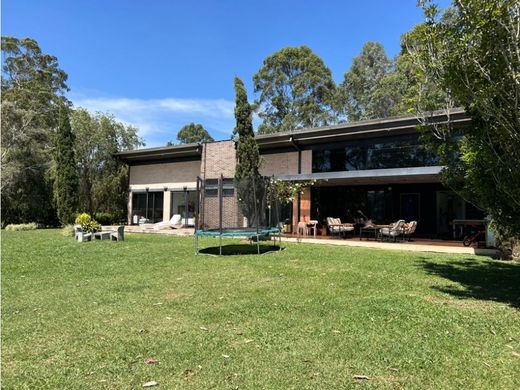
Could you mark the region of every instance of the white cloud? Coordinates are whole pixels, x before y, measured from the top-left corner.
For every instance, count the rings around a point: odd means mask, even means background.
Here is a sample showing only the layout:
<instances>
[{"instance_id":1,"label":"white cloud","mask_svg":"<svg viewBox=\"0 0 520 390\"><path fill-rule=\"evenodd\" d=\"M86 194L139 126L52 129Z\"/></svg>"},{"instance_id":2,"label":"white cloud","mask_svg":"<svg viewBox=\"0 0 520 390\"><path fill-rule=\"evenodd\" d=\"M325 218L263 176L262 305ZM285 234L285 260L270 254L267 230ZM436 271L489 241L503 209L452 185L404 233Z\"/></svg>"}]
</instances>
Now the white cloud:
<instances>
[{"instance_id":1,"label":"white cloud","mask_svg":"<svg viewBox=\"0 0 520 390\"><path fill-rule=\"evenodd\" d=\"M185 99L175 98L153 99L112 98L102 97L89 97L82 95L69 96L75 107L82 107L91 112L103 112L113 114L117 119L126 124L132 125L138 128L140 136L144 139L148 147L165 145L169 141L175 141L178 130L187 123L193 122L202 124L215 139L226 139L230 137L234 124L234 102L223 99Z\"/></svg>"}]
</instances>

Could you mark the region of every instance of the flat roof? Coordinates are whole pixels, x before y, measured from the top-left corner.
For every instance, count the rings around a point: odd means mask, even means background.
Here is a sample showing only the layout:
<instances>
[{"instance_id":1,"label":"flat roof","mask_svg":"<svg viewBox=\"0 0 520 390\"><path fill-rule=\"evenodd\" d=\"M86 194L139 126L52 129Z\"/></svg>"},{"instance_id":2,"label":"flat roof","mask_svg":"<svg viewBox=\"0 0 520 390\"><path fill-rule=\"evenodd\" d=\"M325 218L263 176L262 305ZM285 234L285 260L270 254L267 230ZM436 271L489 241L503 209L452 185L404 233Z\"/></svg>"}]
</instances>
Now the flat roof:
<instances>
[{"instance_id":1,"label":"flat roof","mask_svg":"<svg viewBox=\"0 0 520 390\"><path fill-rule=\"evenodd\" d=\"M462 108L458 108L448 111L439 111L433 112L427 117L422 120L415 115L407 115L378 119L343 123L335 125L301 129L292 131L269 134L255 135L261 152L267 152L278 149L304 149L316 144L331 143L382 136L406 134L417 132L417 126L421 124L438 124L450 122L456 125L470 124L471 120ZM184 160L196 160L201 158L203 144L192 143L186 144L133 150L116 153L116 157L130 165L135 164L154 163Z\"/></svg>"},{"instance_id":2,"label":"flat roof","mask_svg":"<svg viewBox=\"0 0 520 390\"><path fill-rule=\"evenodd\" d=\"M457 125L469 124L471 120L461 108L450 110L449 114L444 111L440 111L432 112L424 121L420 119L415 115L408 115L392 117L382 119L368 120L298 130L278 133L257 135L256 139L260 149L281 148L291 146L295 148L301 147L303 148L322 143L331 143L359 139L390 135L397 135L417 132L417 126L424 123L429 124L438 124L450 122Z\"/></svg>"},{"instance_id":3,"label":"flat roof","mask_svg":"<svg viewBox=\"0 0 520 390\"><path fill-rule=\"evenodd\" d=\"M185 160L195 160L200 159L202 149L202 145L198 143L192 143L188 144L176 145L162 147L141 149L125 151L117 153L114 155L122 161L129 164L135 164L153 162L161 162Z\"/></svg>"}]
</instances>

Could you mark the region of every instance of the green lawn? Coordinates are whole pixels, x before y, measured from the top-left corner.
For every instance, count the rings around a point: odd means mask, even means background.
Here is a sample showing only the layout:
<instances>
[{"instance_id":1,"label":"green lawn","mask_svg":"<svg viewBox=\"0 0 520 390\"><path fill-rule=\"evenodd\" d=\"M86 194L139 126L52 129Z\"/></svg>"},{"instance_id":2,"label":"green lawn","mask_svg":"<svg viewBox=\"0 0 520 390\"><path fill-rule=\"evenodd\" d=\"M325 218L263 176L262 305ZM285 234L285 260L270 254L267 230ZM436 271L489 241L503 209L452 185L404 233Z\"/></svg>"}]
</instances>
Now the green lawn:
<instances>
[{"instance_id":1,"label":"green lawn","mask_svg":"<svg viewBox=\"0 0 520 390\"><path fill-rule=\"evenodd\" d=\"M127 235L125 242L100 242L78 243L54 230L27 232L2 232L2 387L8 389L137 389L150 380L158 381L158 388L278 389L385 388L428 389L520 389L520 264L467 256L400 252L290 243L284 251L270 254L214 257L193 255L193 238L146 235ZM157 364L144 364L146 358L159 359ZM369 380L355 379L355 374L368 376Z\"/></svg>"}]
</instances>

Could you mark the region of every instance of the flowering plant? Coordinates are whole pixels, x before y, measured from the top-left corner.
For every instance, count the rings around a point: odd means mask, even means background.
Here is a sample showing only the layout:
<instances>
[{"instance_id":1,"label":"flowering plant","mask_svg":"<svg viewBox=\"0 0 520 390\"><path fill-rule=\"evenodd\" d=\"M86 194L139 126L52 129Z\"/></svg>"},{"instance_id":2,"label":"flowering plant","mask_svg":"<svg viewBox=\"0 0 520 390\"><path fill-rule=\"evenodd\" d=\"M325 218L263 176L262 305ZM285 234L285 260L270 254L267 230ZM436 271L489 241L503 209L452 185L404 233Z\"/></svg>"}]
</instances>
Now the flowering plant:
<instances>
[{"instance_id":1,"label":"flowering plant","mask_svg":"<svg viewBox=\"0 0 520 390\"><path fill-rule=\"evenodd\" d=\"M316 180L289 181L284 181L277 179L272 178L270 184L268 191L268 197L270 202L279 201L283 205L288 204L294 200L298 195L298 194L302 195L304 193L304 189L311 186L315 184Z\"/></svg>"}]
</instances>

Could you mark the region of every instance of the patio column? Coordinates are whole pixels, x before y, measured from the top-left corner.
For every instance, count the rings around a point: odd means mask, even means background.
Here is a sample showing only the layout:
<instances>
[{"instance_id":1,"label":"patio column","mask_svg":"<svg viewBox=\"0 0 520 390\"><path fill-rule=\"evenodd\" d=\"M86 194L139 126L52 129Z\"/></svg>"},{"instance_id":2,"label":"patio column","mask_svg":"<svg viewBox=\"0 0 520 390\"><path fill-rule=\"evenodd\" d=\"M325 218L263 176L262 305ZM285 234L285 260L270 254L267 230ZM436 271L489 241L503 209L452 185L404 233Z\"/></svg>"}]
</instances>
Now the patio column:
<instances>
[{"instance_id":1,"label":"patio column","mask_svg":"<svg viewBox=\"0 0 520 390\"><path fill-rule=\"evenodd\" d=\"M171 205L171 191L168 191L168 189L166 186L164 190L163 203L163 221L169 221L170 217Z\"/></svg>"},{"instance_id":2,"label":"patio column","mask_svg":"<svg viewBox=\"0 0 520 390\"><path fill-rule=\"evenodd\" d=\"M128 225L131 225L132 223L132 209L133 205L132 204L133 194L131 190L129 190L128 193L127 209L127 213Z\"/></svg>"},{"instance_id":3,"label":"patio column","mask_svg":"<svg viewBox=\"0 0 520 390\"><path fill-rule=\"evenodd\" d=\"M311 191L310 187L304 189L303 193L299 197L299 203L298 198L293 201L293 219L292 224L294 229L295 229L299 221L309 221L311 218L310 214L311 212ZM298 215L300 220L298 220Z\"/></svg>"}]
</instances>

